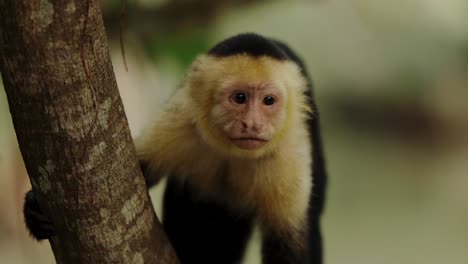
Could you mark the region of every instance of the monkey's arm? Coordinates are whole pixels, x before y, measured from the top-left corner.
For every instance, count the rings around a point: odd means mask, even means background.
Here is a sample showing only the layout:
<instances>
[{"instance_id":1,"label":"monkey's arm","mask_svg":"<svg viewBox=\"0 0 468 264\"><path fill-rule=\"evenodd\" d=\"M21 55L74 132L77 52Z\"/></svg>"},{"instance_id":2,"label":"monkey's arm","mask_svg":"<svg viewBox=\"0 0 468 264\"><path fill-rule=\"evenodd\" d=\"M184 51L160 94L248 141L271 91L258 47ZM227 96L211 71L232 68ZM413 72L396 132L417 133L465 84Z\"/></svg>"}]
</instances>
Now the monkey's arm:
<instances>
[{"instance_id":1,"label":"monkey's arm","mask_svg":"<svg viewBox=\"0 0 468 264\"><path fill-rule=\"evenodd\" d=\"M294 264L323 264L322 240L320 228L319 218L315 216L315 219L308 220L309 226L305 227L300 233L290 234L292 233L279 232L272 230L265 232L262 242L263 242L262 249L263 263ZM314 218L311 214L310 216Z\"/></svg>"},{"instance_id":2,"label":"monkey's arm","mask_svg":"<svg viewBox=\"0 0 468 264\"><path fill-rule=\"evenodd\" d=\"M317 251L315 243L318 226L318 214L315 214L313 198L316 194L312 191L313 188L311 176L312 172L308 157L311 150L306 144L299 145L293 145L294 152L286 158L273 160L270 164L263 164L268 168L272 168L271 172L268 176L277 180L276 181L265 184L260 196L261 203L258 204L257 215L262 234L262 253L263 263L294 264L321 264L320 257L316 257ZM308 135L298 135L300 138Z\"/></svg>"},{"instance_id":3,"label":"monkey's arm","mask_svg":"<svg viewBox=\"0 0 468 264\"><path fill-rule=\"evenodd\" d=\"M190 114L185 113L190 110L188 110L175 104L170 104L171 108L162 114L159 118L136 142L137 155L148 187L149 188L156 184L165 176L172 173L181 174L179 171L186 167L191 168L190 163L196 160L190 154L197 150L199 145L199 141L196 136L194 126L190 118Z\"/></svg>"},{"instance_id":4,"label":"monkey's arm","mask_svg":"<svg viewBox=\"0 0 468 264\"><path fill-rule=\"evenodd\" d=\"M281 234L273 230L264 233L263 238L262 253L263 259L262 263L275 264L306 264L310 263L310 256L308 250L308 239L306 236L306 232L299 234L300 238L298 240L297 234L286 233L282 232Z\"/></svg>"}]
</instances>

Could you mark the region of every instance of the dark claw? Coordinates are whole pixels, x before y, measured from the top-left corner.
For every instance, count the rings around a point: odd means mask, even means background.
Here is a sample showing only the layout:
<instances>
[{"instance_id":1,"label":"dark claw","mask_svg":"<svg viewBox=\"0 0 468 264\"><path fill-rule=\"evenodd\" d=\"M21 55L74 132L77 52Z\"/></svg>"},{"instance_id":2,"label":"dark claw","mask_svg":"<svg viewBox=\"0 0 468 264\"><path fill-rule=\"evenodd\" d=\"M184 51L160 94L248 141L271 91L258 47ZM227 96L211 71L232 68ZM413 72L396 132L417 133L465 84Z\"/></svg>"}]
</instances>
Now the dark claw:
<instances>
[{"instance_id":1,"label":"dark claw","mask_svg":"<svg viewBox=\"0 0 468 264\"><path fill-rule=\"evenodd\" d=\"M55 235L55 232L53 224L46 215L43 214L42 210L41 210L32 190L26 193L25 199L24 210L25 223L28 229L33 237L38 240L48 239Z\"/></svg>"}]
</instances>

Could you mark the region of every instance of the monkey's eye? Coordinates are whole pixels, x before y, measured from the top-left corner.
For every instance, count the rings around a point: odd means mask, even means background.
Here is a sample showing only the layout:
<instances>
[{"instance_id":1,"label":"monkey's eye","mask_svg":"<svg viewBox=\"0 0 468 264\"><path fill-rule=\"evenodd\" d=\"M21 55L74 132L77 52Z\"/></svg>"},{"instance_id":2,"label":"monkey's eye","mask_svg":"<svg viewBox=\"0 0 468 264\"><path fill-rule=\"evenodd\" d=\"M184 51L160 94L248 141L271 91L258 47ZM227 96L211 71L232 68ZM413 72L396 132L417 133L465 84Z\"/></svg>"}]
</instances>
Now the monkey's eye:
<instances>
[{"instance_id":1,"label":"monkey's eye","mask_svg":"<svg viewBox=\"0 0 468 264\"><path fill-rule=\"evenodd\" d=\"M271 96L266 96L265 98L264 96L263 103L268 106L270 105L273 105L275 102L275 98Z\"/></svg>"},{"instance_id":2,"label":"monkey's eye","mask_svg":"<svg viewBox=\"0 0 468 264\"><path fill-rule=\"evenodd\" d=\"M247 98L247 97L244 93L238 92L234 94L233 97L234 102L238 104L244 104L246 102Z\"/></svg>"}]
</instances>

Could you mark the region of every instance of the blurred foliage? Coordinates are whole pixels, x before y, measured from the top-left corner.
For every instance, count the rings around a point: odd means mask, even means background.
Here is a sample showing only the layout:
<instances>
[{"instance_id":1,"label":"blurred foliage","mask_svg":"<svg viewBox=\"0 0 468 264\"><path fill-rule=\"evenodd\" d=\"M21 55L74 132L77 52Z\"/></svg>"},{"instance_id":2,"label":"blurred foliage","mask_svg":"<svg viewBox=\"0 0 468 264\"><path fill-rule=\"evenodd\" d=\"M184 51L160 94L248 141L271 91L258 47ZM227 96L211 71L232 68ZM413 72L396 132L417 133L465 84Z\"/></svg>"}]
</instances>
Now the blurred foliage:
<instances>
[{"instance_id":1,"label":"blurred foliage","mask_svg":"<svg viewBox=\"0 0 468 264\"><path fill-rule=\"evenodd\" d=\"M166 58L168 57L176 61L180 67L184 69L188 67L197 55L206 51L210 46L211 35L207 29L203 31L199 30L184 34L168 34L167 36L160 38L148 38L142 41L144 48L150 59L157 63L159 58Z\"/></svg>"}]
</instances>

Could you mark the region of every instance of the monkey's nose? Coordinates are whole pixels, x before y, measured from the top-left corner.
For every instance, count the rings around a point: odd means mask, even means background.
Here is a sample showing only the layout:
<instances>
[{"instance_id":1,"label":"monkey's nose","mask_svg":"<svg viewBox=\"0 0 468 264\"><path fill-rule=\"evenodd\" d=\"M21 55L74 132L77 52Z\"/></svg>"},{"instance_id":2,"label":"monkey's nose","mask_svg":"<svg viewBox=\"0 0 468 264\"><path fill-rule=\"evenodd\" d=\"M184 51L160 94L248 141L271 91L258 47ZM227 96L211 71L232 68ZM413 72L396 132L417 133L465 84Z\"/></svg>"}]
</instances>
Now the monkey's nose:
<instances>
[{"instance_id":1,"label":"monkey's nose","mask_svg":"<svg viewBox=\"0 0 468 264\"><path fill-rule=\"evenodd\" d=\"M253 132L257 133L261 131L262 127L262 124L259 123L254 120L243 120L241 124L242 124L242 131L245 133L249 133Z\"/></svg>"}]
</instances>

